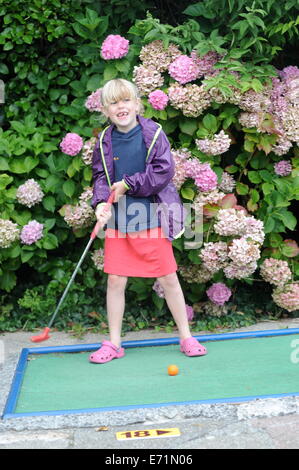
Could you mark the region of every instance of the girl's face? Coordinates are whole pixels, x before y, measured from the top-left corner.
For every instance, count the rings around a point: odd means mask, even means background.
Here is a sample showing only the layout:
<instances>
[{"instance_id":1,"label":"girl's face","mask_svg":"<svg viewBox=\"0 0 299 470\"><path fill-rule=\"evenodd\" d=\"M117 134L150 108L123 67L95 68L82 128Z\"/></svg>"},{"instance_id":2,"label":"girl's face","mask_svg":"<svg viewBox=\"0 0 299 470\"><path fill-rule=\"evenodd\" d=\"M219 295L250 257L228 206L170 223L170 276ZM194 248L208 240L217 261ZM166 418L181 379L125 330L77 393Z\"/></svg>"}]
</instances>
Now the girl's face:
<instances>
[{"instance_id":1,"label":"girl's face","mask_svg":"<svg viewBox=\"0 0 299 470\"><path fill-rule=\"evenodd\" d=\"M117 101L113 101L105 108L104 112L107 117L114 123L119 131L126 133L133 129L137 124L137 120L136 116L138 112L139 106L138 101L135 99L129 98L123 98Z\"/></svg>"}]
</instances>

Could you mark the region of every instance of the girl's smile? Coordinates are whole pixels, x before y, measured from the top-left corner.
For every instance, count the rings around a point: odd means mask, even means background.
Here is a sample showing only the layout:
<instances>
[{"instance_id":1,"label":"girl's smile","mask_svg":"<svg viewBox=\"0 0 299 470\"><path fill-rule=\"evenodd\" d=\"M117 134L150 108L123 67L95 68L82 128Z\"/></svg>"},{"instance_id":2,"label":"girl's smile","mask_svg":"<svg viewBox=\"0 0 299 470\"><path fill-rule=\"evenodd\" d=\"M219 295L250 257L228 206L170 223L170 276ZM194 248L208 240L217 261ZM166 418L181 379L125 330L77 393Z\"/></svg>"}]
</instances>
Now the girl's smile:
<instances>
[{"instance_id":1,"label":"girl's smile","mask_svg":"<svg viewBox=\"0 0 299 470\"><path fill-rule=\"evenodd\" d=\"M127 133L137 125L137 120L136 116L138 111L138 101L127 98L119 101L110 103L107 107L105 113L108 118L114 123L119 131Z\"/></svg>"}]
</instances>

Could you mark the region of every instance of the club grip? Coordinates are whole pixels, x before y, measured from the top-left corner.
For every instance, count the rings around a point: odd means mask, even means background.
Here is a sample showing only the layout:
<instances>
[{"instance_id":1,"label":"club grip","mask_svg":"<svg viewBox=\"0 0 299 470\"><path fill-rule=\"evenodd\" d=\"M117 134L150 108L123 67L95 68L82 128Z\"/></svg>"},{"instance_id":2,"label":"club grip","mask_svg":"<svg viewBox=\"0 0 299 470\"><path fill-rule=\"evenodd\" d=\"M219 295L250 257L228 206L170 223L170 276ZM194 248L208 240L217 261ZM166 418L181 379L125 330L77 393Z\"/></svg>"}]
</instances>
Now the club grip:
<instances>
[{"instance_id":1,"label":"club grip","mask_svg":"<svg viewBox=\"0 0 299 470\"><path fill-rule=\"evenodd\" d=\"M102 224L98 221L95 226L91 234L90 238L93 240L95 239L99 231L102 227ZM104 211L108 210L112 204L114 200L114 190L109 196L109 197L105 206Z\"/></svg>"}]
</instances>

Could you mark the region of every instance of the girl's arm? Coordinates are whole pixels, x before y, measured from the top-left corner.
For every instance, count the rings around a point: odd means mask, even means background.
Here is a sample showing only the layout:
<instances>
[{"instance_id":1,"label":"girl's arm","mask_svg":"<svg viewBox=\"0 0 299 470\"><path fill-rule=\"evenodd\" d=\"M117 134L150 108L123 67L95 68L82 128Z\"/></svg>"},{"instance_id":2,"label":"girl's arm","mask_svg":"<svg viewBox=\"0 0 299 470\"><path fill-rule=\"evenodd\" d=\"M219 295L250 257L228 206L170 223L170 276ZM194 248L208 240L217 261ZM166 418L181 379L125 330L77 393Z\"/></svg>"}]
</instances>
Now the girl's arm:
<instances>
[{"instance_id":1,"label":"girl's arm","mask_svg":"<svg viewBox=\"0 0 299 470\"><path fill-rule=\"evenodd\" d=\"M132 196L145 197L159 193L162 189L166 187L173 177L175 170L175 166L173 158L171 154L170 145L165 133L161 131L153 150L155 153L150 162L147 164L144 172L138 172L130 176L124 174L123 181L130 189L127 190L127 194Z\"/></svg>"},{"instance_id":2,"label":"girl's arm","mask_svg":"<svg viewBox=\"0 0 299 470\"><path fill-rule=\"evenodd\" d=\"M107 201L110 195L110 191L105 172L103 167L102 160L99 148L99 141L98 139L93 153L92 166L93 191L93 195L91 205L95 209L99 203L102 203Z\"/></svg>"}]
</instances>

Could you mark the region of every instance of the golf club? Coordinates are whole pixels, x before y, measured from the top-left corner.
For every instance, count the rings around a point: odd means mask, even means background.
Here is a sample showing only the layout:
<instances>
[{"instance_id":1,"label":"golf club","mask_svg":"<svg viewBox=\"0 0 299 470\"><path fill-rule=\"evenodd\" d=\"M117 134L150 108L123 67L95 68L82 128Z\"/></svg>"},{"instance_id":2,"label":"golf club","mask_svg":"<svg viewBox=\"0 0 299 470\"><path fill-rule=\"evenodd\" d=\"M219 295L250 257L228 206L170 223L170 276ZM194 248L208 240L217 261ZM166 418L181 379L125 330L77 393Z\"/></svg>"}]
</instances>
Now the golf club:
<instances>
[{"instance_id":1,"label":"golf club","mask_svg":"<svg viewBox=\"0 0 299 470\"><path fill-rule=\"evenodd\" d=\"M102 227L102 223L98 221L95 226L92 232L88 243L74 271L57 306L54 313L51 318L48 324L40 334L31 337L31 342L41 342L46 340L50 337L49 332L59 310L64 300L75 277L89 249L92 243L96 237L99 231ZM109 210L113 202L114 198L114 192L112 192L109 197L104 210L107 211Z\"/></svg>"}]
</instances>

